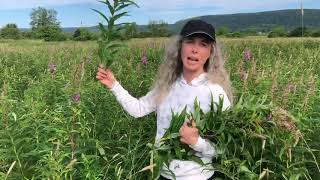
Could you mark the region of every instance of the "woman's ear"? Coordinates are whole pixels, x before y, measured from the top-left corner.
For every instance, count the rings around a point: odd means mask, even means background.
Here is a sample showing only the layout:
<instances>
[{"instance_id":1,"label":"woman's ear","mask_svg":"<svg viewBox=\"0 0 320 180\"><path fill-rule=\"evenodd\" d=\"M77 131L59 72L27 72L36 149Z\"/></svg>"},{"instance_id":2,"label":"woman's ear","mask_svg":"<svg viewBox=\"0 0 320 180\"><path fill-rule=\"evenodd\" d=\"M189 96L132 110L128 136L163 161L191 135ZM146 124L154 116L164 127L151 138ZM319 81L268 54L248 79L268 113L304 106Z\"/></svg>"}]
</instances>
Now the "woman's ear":
<instances>
[{"instance_id":1,"label":"woman's ear","mask_svg":"<svg viewBox=\"0 0 320 180\"><path fill-rule=\"evenodd\" d=\"M211 50L211 54L215 53L214 52L215 47L215 43L212 43Z\"/></svg>"}]
</instances>

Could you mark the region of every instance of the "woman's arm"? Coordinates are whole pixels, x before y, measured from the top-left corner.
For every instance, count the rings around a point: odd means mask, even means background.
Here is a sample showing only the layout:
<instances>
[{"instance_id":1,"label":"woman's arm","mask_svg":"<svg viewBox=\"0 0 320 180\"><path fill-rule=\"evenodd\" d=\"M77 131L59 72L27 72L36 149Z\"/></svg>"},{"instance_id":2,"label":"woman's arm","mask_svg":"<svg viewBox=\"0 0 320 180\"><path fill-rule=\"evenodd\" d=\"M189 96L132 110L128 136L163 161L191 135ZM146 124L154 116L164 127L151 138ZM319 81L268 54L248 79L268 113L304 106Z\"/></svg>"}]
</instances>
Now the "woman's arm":
<instances>
[{"instance_id":1,"label":"woman's arm","mask_svg":"<svg viewBox=\"0 0 320 180\"><path fill-rule=\"evenodd\" d=\"M180 132L181 138L181 142L187 144L194 150L201 154L202 158L203 157L211 158L217 154L216 148L215 147L213 143L203 138L199 135L198 130L195 123L193 121L192 123L192 127L188 127L185 123L181 129ZM219 103L220 98L223 98L223 105L222 109L224 110L228 109L231 105L231 104L226 94L221 86L217 85L213 85L211 88L212 95L213 99L213 101Z\"/></svg>"},{"instance_id":2,"label":"woman's arm","mask_svg":"<svg viewBox=\"0 0 320 180\"><path fill-rule=\"evenodd\" d=\"M116 96L117 101L121 104L125 111L129 113L132 116L136 118L144 116L156 110L156 106L155 99L154 90L151 91L144 96L138 99L130 95L127 90L126 90L116 81L114 85L111 89L112 93Z\"/></svg>"},{"instance_id":3,"label":"woman's arm","mask_svg":"<svg viewBox=\"0 0 320 180\"><path fill-rule=\"evenodd\" d=\"M100 82L102 84L109 88L116 97L118 101L127 112L131 115L136 118L141 117L155 111L156 107L154 92L155 91L150 91L147 95L139 99L137 99L130 95L119 83L114 76L111 70L110 69L106 69L100 64L98 68L97 74L96 77Z\"/></svg>"}]
</instances>

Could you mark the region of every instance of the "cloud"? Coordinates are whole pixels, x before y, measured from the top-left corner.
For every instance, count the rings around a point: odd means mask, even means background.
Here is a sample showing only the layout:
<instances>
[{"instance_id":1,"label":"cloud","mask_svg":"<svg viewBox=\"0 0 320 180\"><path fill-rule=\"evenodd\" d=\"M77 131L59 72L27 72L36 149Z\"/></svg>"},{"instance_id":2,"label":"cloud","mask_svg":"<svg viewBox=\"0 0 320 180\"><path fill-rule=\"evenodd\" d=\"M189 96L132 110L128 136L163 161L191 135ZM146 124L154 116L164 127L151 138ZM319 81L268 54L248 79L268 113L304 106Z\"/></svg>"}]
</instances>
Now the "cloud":
<instances>
[{"instance_id":1,"label":"cloud","mask_svg":"<svg viewBox=\"0 0 320 180\"><path fill-rule=\"evenodd\" d=\"M0 0L0 5L1 3L0 9L21 9L32 8L40 6L59 6L75 4L94 3L98 3L97 1L93 0Z\"/></svg>"},{"instance_id":2,"label":"cloud","mask_svg":"<svg viewBox=\"0 0 320 180\"><path fill-rule=\"evenodd\" d=\"M163 11L172 10L182 10L186 11L192 8L212 8L213 13L218 12L223 12L227 13L228 11L232 12L239 11L246 11L256 9L279 9L288 7L288 4L296 4L298 9L300 4L300 0L265 0L261 1L243 0L134 0L140 7L140 9L147 11L159 10ZM59 6L75 4L99 4L98 0L0 0L0 9L11 9L32 8L40 6ZM319 0L304 0L304 3L314 2Z\"/></svg>"}]
</instances>

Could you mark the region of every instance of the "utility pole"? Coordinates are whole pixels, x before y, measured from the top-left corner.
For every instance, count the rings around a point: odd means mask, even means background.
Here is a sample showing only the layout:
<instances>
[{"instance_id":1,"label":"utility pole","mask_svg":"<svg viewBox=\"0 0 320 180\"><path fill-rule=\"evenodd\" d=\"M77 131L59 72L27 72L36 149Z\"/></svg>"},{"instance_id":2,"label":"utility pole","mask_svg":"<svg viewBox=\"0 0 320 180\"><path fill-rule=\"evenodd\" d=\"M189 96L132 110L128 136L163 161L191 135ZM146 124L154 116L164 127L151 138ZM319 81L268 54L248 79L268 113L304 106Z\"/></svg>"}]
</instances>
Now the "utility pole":
<instances>
[{"instance_id":1,"label":"utility pole","mask_svg":"<svg viewBox=\"0 0 320 180\"><path fill-rule=\"evenodd\" d=\"M301 34L303 38L304 34L304 13L303 4L303 0L301 0L301 20L302 30L302 34Z\"/></svg>"}]
</instances>

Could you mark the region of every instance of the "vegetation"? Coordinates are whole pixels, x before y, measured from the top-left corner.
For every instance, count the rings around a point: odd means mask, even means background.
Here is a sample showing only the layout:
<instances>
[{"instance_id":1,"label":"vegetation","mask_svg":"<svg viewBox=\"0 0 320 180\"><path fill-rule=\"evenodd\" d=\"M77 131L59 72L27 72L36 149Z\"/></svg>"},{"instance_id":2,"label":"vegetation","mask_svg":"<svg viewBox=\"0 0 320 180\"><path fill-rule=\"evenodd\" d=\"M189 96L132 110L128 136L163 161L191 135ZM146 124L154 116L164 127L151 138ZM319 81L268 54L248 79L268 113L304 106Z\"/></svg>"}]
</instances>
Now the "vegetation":
<instances>
[{"instance_id":1,"label":"vegetation","mask_svg":"<svg viewBox=\"0 0 320 180\"><path fill-rule=\"evenodd\" d=\"M66 37L62 32L61 28L59 27L59 23L57 20L57 13L55 10L51 9L47 9L40 7L36 8L38 9L33 9L31 15L30 13L31 19L30 25L32 26L32 32L35 38L43 39L46 41L57 41L66 40Z\"/></svg>"},{"instance_id":2,"label":"vegetation","mask_svg":"<svg viewBox=\"0 0 320 180\"><path fill-rule=\"evenodd\" d=\"M83 41L92 40L93 38L93 36L87 29L83 28L78 28L74 33L73 35L73 39L77 41Z\"/></svg>"},{"instance_id":3,"label":"vegetation","mask_svg":"<svg viewBox=\"0 0 320 180\"><path fill-rule=\"evenodd\" d=\"M95 80L96 69L100 61L97 52L98 45L93 42L60 42L21 41L2 41L0 48L0 94L1 144L0 148L1 178L16 179L115 179L145 179L151 175L150 170L140 171L149 166L152 152L147 143L153 144L156 130L155 113L141 119L135 119L127 115L109 91ZM221 39L228 60L226 65L229 70L235 91L236 103L241 95L247 100L251 95L259 99L265 97L267 102L288 112L297 120L296 127L302 134L306 143L301 138L296 147L291 149L291 161L288 155L290 146L287 136L266 132L267 139L265 148L273 147L272 143L276 144L278 148L263 153L263 159L269 157L269 153L283 154L272 160L276 163L288 162L288 165L278 166L285 172L280 179L288 179L296 177L298 179L319 179L319 173L311 151L319 164L320 107L319 56L319 40L302 39L251 39ZM123 86L137 98L147 93L163 56L166 39L136 39L127 43L128 48L118 54L111 67ZM237 161L228 160L229 156L218 156L215 167L223 167L229 171L240 163L251 171L254 164L248 165L249 161L237 156ZM251 147L258 149L262 147L261 140L257 137ZM234 180L245 174L236 174L240 169L233 169ZM233 121L244 123L246 118L237 116ZM246 157L257 157L250 150ZM141 63L144 55L148 58L148 63ZM235 139L248 137L234 134ZM246 100L248 107L257 107ZM235 129L225 129L225 135ZM259 162L256 170L260 172ZM253 127L258 127L253 120ZM237 124L229 124L236 128ZM274 175L271 171L269 177ZM265 114L261 114L262 120ZM303 159L298 163L293 163Z\"/></svg>"},{"instance_id":4,"label":"vegetation","mask_svg":"<svg viewBox=\"0 0 320 180\"><path fill-rule=\"evenodd\" d=\"M97 66L102 62L114 70L116 77L131 94L137 97L145 95L154 81L154 77L164 55L164 45L168 42L168 38L154 39L136 39L119 43L123 32L134 32L134 27L116 25L116 20L127 14L125 8L135 4L128 0L115 0L111 2L101 1L108 8L110 15L94 10L106 20L107 26L100 23L101 37L97 42L46 42L35 40L21 40L17 41L1 40L0 49L0 163L0 179L156 179L162 163L174 158L191 159L198 160L189 149L181 145L177 137L177 130L187 115L196 120L202 136L210 139L222 153L213 159L215 168L224 174L226 179L320 179L320 140L320 103L319 59L320 53L319 39L300 38L274 39L235 38L221 39L227 59L226 66L229 70L234 89L236 106L222 113L220 104L212 104L210 113L204 114L197 106L193 114L182 113L173 115L172 127L168 130L163 141L165 146L154 148L156 125L154 113L138 120L128 116L117 102L113 94L95 80ZM57 40L61 31L52 13L39 8L37 12L50 17L54 24L36 27L32 30L42 35L37 36L48 40ZM85 36L86 32L80 29L75 38ZM236 32L232 36L242 36L244 32Z\"/></svg>"},{"instance_id":5,"label":"vegetation","mask_svg":"<svg viewBox=\"0 0 320 180\"><path fill-rule=\"evenodd\" d=\"M5 39L20 39L21 37L21 33L16 24L8 24L3 28L2 28L0 32L0 36Z\"/></svg>"}]
</instances>

